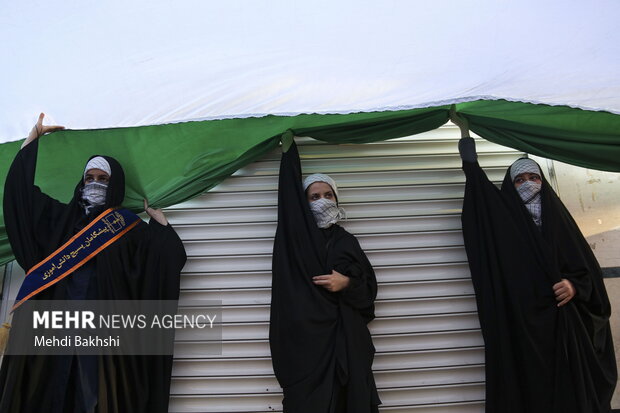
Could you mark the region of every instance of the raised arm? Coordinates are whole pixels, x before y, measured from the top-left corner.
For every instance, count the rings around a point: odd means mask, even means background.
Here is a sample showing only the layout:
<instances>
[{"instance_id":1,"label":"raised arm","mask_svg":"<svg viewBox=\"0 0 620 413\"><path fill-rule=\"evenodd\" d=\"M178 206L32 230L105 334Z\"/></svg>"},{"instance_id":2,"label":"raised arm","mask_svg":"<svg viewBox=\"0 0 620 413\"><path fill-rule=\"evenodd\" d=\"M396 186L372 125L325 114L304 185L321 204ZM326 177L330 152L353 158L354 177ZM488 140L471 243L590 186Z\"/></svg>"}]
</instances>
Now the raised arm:
<instances>
[{"instance_id":1,"label":"raised arm","mask_svg":"<svg viewBox=\"0 0 620 413\"><path fill-rule=\"evenodd\" d=\"M298 150L296 144L293 141L289 142L283 142L283 149L288 146L287 150L282 153L279 175L278 196L278 225L281 230L283 235L286 234L286 238L289 243L299 244L294 246L298 248L305 248L307 242L314 243L319 235L317 227L307 201L302 185L302 176L300 160Z\"/></svg>"},{"instance_id":2,"label":"raised arm","mask_svg":"<svg viewBox=\"0 0 620 413\"><path fill-rule=\"evenodd\" d=\"M66 206L44 194L35 184L35 176L38 151L38 138L41 134L63 128L56 126L48 127L41 125L44 115L41 114L35 126L11 165L5 183L3 205L6 230L14 254L20 266L27 270L41 260L50 252L44 246L50 243L48 238L55 223L56 219Z\"/></svg>"},{"instance_id":3,"label":"raised arm","mask_svg":"<svg viewBox=\"0 0 620 413\"><path fill-rule=\"evenodd\" d=\"M474 139L470 137L468 123L467 119L458 115L456 112L454 105L453 105L450 111L450 120L460 128L461 134L461 138L458 145L459 151L461 158L464 162L473 163L477 162L477 157L475 143Z\"/></svg>"}]
</instances>

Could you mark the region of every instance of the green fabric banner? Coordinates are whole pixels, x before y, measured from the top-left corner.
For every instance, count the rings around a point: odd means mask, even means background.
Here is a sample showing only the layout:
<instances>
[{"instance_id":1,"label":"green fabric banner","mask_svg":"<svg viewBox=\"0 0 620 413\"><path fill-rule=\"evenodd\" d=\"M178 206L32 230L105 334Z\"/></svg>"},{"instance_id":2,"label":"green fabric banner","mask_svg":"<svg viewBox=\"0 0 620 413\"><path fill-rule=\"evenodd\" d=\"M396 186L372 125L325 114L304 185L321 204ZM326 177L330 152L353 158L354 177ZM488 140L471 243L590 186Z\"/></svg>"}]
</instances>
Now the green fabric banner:
<instances>
[{"instance_id":1,"label":"green fabric banner","mask_svg":"<svg viewBox=\"0 0 620 413\"><path fill-rule=\"evenodd\" d=\"M383 140L415 134L437 128L448 120L447 107L390 112L358 113L343 115L323 115L313 114L288 117L278 116L193 122L142 127L93 130L65 130L41 137L37 167L36 182L43 192L63 202L69 202L87 160L92 154L109 155L119 160L126 173L126 194L124 206L136 212L142 211L142 199L147 198L153 207L167 207L192 198L212 188L240 168L254 161L279 145L281 135L288 130L299 136L313 136L336 142L359 143ZM0 145L0 177L4 181L13 158L21 146L21 141ZM13 259L2 216L0 220L0 265Z\"/></svg>"},{"instance_id":2,"label":"green fabric banner","mask_svg":"<svg viewBox=\"0 0 620 413\"><path fill-rule=\"evenodd\" d=\"M479 101L457 104L457 113L468 119L471 130L487 140L532 154L587 168L616 172L620 172L620 115L604 112L588 111L561 106L537 105L500 100L496 101Z\"/></svg>"},{"instance_id":3,"label":"green fabric banner","mask_svg":"<svg viewBox=\"0 0 620 413\"><path fill-rule=\"evenodd\" d=\"M190 122L143 127L91 130L65 130L41 137L36 182L43 192L63 202L68 202L83 171L86 160L93 154L111 155L120 161L126 173L126 197L124 206L134 211L141 211L143 198L147 198L153 207L165 207L183 202L209 190L240 168L254 161L279 145L280 137L287 132L299 136L306 136L332 143L365 143L412 135L434 129L448 121L450 105L438 107L410 110L327 115L312 114ZM457 104L457 112L469 121L471 130L488 140L534 154L585 167L620 172L620 115L561 107L528 104L498 100L472 102ZM4 182L9 167L22 142L12 142L0 145L0 179ZM13 259L5 230L3 216L0 216L0 265Z\"/></svg>"}]
</instances>

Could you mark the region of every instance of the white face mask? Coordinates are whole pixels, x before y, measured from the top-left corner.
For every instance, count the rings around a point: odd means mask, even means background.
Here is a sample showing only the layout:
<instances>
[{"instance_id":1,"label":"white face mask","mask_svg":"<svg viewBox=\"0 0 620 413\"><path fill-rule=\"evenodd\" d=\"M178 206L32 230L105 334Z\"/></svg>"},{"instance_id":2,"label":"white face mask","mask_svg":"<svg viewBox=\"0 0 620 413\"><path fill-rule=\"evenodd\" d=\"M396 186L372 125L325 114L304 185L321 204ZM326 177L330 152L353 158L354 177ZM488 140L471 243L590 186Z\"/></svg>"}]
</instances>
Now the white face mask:
<instances>
[{"instance_id":1,"label":"white face mask","mask_svg":"<svg viewBox=\"0 0 620 413\"><path fill-rule=\"evenodd\" d=\"M518 187L516 189L523 202L527 204L528 203L533 200L534 197L540 192L542 184L531 181L526 181Z\"/></svg>"},{"instance_id":2,"label":"white face mask","mask_svg":"<svg viewBox=\"0 0 620 413\"><path fill-rule=\"evenodd\" d=\"M327 228L344 217L344 210L338 207L335 201L324 198L321 198L310 203L310 207L318 227L321 228Z\"/></svg>"},{"instance_id":3,"label":"white face mask","mask_svg":"<svg viewBox=\"0 0 620 413\"><path fill-rule=\"evenodd\" d=\"M105 203L107 191L107 184L95 182L84 184L84 188L82 190L82 199L88 202L92 206L97 206L102 205Z\"/></svg>"},{"instance_id":4,"label":"white face mask","mask_svg":"<svg viewBox=\"0 0 620 413\"><path fill-rule=\"evenodd\" d=\"M540 228L542 224L542 218L541 197L540 193L542 184L531 181L526 181L518 187L516 189L525 206L532 218L535 224Z\"/></svg>"}]
</instances>

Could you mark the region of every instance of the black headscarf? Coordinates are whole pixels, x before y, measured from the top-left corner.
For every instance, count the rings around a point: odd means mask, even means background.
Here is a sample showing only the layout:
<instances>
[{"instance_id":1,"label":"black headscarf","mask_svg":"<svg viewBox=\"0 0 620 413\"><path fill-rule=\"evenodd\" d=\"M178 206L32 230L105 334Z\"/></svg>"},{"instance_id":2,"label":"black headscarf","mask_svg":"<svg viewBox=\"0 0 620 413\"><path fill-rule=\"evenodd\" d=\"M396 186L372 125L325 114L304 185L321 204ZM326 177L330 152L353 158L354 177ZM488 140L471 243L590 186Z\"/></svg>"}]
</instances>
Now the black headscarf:
<instances>
[{"instance_id":1,"label":"black headscarf","mask_svg":"<svg viewBox=\"0 0 620 413\"><path fill-rule=\"evenodd\" d=\"M366 324L374 318L374 303L377 287L374 271L355 237L336 224L324 230L319 229L315 222L302 187L299 156L295 143L283 154L280 169L278 197L278 225L274 244L271 312L270 325L270 343L274 371L284 393L283 407L285 413L331 413L335 412L362 413L376 412L379 400L371 368L375 350ZM350 285L343 291L333 293L312 283L312 276L331 274L332 268L349 277Z\"/></svg>"},{"instance_id":2,"label":"black headscarf","mask_svg":"<svg viewBox=\"0 0 620 413\"><path fill-rule=\"evenodd\" d=\"M486 365L486 412L557 413L608 412L617 377L615 359L609 323L610 305L603 282L600 268L586 241L572 218L543 175L541 192L542 226L537 227L515 188L508 170L500 190L491 183L477 163L462 162L467 178L462 217L464 239L477 301L480 322L485 343ZM559 308L551 287L563 278L571 281L578 292L570 302Z\"/></svg>"}]
</instances>

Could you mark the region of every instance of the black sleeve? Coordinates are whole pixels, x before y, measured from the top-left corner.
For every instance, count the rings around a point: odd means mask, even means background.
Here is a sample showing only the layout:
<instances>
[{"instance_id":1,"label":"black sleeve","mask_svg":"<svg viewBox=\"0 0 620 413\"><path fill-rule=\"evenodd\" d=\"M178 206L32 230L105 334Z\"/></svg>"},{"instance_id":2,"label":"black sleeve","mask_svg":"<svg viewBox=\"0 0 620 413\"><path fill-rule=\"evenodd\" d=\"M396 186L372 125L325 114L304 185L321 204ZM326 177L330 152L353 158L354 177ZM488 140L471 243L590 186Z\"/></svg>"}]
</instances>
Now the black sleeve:
<instances>
[{"instance_id":1,"label":"black sleeve","mask_svg":"<svg viewBox=\"0 0 620 413\"><path fill-rule=\"evenodd\" d=\"M458 146L460 156L463 161L473 163L477 161L477 156L475 142L473 138L469 137L464 137L460 139Z\"/></svg>"},{"instance_id":2,"label":"black sleeve","mask_svg":"<svg viewBox=\"0 0 620 413\"><path fill-rule=\"evenodd\" d=\"M302 175L299 155L297 145L293 142L288 151L282 154L279 177L278 202L278 225L279 235L285 239L289 249L296 251L303 251L307 257L315 257L324 268L324 242L312 214L302 186Z\"/></svg>"},{"instance_id":3,"label":"black sleeve","mask_svg":"<svg viewBox=\"0 0 620 413\"><path fill-rule=\"evenodd\" d=\"M66 205L46 195L34 184L38 149L38 139L26 146L18 152L8 172L5 184L3 205L6 230L13 252L20 266L27 270L44 258L49 247L49 237L65 209Z\"/></svg>"},{"instance_id":4,"label":"black sleeve","mask_svg":"<svg viewBox=\"0 0 620 413\"><path fill-rule=\"evenodd\" d=\"M610 304L602 278L602 272L598 262L589 244L581 232L577 224L557 195L549 188L543 186L543 190L549 192L543 200L543 233L548 241L553 247L560 277L570 280L576 290L575 299L587 307L593 314L609 316L610 312ZM545 206L549 211L545 212Z\"/></svg>"},{"instance_id":5,"label":"black sleeve","mask_svg":"<svg viewBox=\"0 0 620 413\"><path fill-rule=\"evenodd\" d=\"M163 225L151 218L142 235L136 257L140 262L138 266L143 277L140 298L145 299L178 300L180 287L180 273L186 261L186 252L179 236L171 225Z\"/></svg>"},{"instance_id":6,"label":"black sleeve","mask_svg":"<svg viewBox=\"0 0 620 413\"><path fill-rule=\"evenodd\" d=\"M571 217L570 221L571 229L568 224L556 226L555 230L558 234L556 251L561 277L570 280L576 291L575 299L580 301L592 309L595 314L608 314L610 310L608 297L602 279L602 273L599 265L590 247Z\"/></svg>"},{"instance_id":7,"label":"black sleeve","mask_svg":"<svg viewBox=\"0 0 620 413\"><path fill-rule=\"evenodd\" d=\"M336 268L336 270L349 277L350 281L349 286L341 292L341 299L348 305L357 310L366 318L368 322L374 318L374 304L377 294L377 283L374 271L367 257L356 238L351 235L348 241L352 257L350 263L343 268Z\"/></svg>"},{"instance_id":8,"label":"black sleeve","mask_svg":"<svg viewBox=\"0 0 620 413\"><path fill-rule=\"evenodd\" d=\"M580 268L578 269L565 267L560 269L562 278L568 279L573 284L576 293L574 298L587 303L591 298L593 290L592 277L586 268Z\"/></svg>"}]
</instances>

